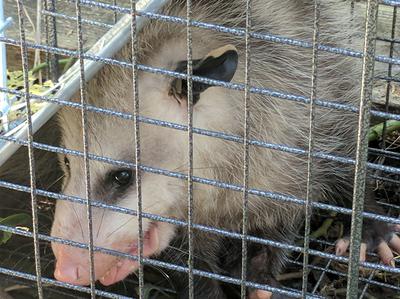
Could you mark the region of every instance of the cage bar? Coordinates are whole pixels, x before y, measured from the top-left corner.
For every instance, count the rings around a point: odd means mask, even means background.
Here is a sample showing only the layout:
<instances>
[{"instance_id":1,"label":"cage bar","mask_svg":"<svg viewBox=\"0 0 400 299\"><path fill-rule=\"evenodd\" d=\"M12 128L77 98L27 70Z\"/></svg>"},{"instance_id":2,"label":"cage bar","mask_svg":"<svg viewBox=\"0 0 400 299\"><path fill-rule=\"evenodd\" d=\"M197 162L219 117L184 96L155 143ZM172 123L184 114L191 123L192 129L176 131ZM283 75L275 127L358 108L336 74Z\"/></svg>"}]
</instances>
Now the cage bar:
<instances>
[{"instance_id":1,"label":"cage bar","mask_svg":"<svg viewBox=\"0 0 400 299\"><path fill-rule=\"evenodd\" d=\"M46 20L46 42L49 46L57 48L58 47L57 34L57 23L55 15L47 15ZM60 76L60 72L58 62L58 55L55 53L47 52L47 62L49 66L49 71L50 77L53 82L57 82ZM53 13L57 11L56 4L56 0L44 0L44 6L45 10ZM41 1L43 0L38 0Z\"/></svg>"},{"instance_id":2,"label":"cage bar","mask_svg":"<svg viewBox=\"0 0 400 299\"><path fill-rule=\"evenodd\" d=\"M28 64L27 49L25 43L25 31L24 22L23 1L18 0L17 4L18 6L19 28L20 33L22 65L25 95L26 108L27 112L27 126L28 134L27 139L28 151L29 165L30 185L32 221L33 232L34 258L36 277L36 281L39 299L43 299L43 289L41 275L41 267L39 243L39 228L38 223L36 183L36 177L35 162L33 145L33 137L32 116L29 93L28 70Z\"/></svg>"},{"instance_id":3,"label":"cage bar","mask_svg":"<svg viewBox=\"0 0 400 299\"><path fill-rule=\"evenodd\" d=\"M88 156L89 151L88 128L88 119L86 105L87 105L86 86L85 67L84 60L82 57L82 53L84 53L83 46L82 24L81 19L81 13L80 0L77 0L75 8L76 10L76 16L78 51L79 70L80 86L81 118L82 124L83 159L84 168L85 194L87 222L87 226L89 234L88 244L89 272L90 280L91 298L95 299L95 275L93 241L93 236L92 209L90 202L92 197L90 176L90 164Z\"/></svg>"},{"instance_id":4,"label":"cage bar","mask_svg":"<svg viewBox=\"0 0 400 299\"><path fill-rule=\"evenodd\" d=\"M139 167L140 163L140 136L139 109L138 85L137 80L138 80L137 61L137 52L138 46L137 33L138 29L137 22L136 0L131 0L131 40L132 62L132 80L133 94L134 116L134 123L135 151L134 155L135 167L135 175L137 198L137 207L138 239L138 257L139 267L138 271L139 277L139 298L143 298L144 279L143 264L143 217L142 202L141 179L141 172ZM114 18L118 17L115 12ZM117 2L114 0L114 5Z\"/></svg>"},{"instance_id":5,"label":"cage bar","mask_svg":"<svg viewBox=\"0 0 400 299\"><path fill-rule=\"evenodd\" d=\"M188 160L187 177L187 200L188 218L187 222L188 244L188 286L189 290L188 297L190 299L194 299L194 253L193 242L194 244L193 235L193 215L194 211L193 202L193 88L192 90L193 82L193 62L192 35L192 31L190 22L192 17L192 0L186 0L186 39L187 63L186 67L187 83L187 140L188 144L187 155Z\"/></svg>"},{"instance_id":6,"label":"cage bar","mask_svg":"<svg viewBox=\"0 0 400 299\"><path fill-rule=\"evenodd\" d=\"M241 254L242 252L241 267L241 298L245 299L247 292L245 282L247 279L248 265L248 245L247 241L248 229L248 192L249 170L249 142L248 142L250 131L249 123L251 94L250 92L251 76L251 44L250 33L252 26L252 0L246 0L245 7L246 13L245 17L246 21L245 34L245 72L244 105L243 144L243 186L242 209L242 233L243 235L241 247L242 246Z\"/></svg>"},{"instance_id":7,"label":"cage bar","mask_svg":"<svg viewBox=\"0 0 400 299\"><path fill-rule=\"evenodd\" d=\"M278 201L289 202L300 205L305 205L305 200L301 198L296 197L279 193L251 188L247 192L252 195L268 198ZM194 176L193 181L197 183L214 186L220 188L243 192L243 186L228 183ZM140 165L140 169L143 171L187 180L187 175L183 173L168 170L144 165ZM35 142L33 144L33 148L43 149L48 151L83 157L83 152L75 150L66 149L61 147L51 146ZM135 164L122 160L118 160L92 154L88 154L89 158L96 161L100 161L113 165L135 168ZM352 210L338 206L316 202L311 202L312 208L320 208L318 209L341 213L347 215L351 215ZM400 224L400 219L368 212L363 212L362 214L364 218L372 219L395 224ZM20 145L27 146L28 143L24 140L12 137L0 136L0 140L4 140L8 142L12 142Z\"/></svg>"},{"instance_id":8,"label":"cage bar","mask_svg":"<svg viewBox=\"0 0 400 299\"><path fill-rule=\"evenodd\" d=\"M347 294L348 298L364 297L368 287L379 286L398 290L397 286L377 280L373 275L379 271L400 274L400 269L369 262L359 262L360 233L363 217L389 223L400 224L400 218L362 211L367 169L379 171L387 175L400 175L400 168L367 161L368 144L366 139L369 116L400 120L400 115L388 110L390 85L397 80L391 69L400 63L400 57L393 57L396 38L394 33L396 13L400 2L384 0L369 0L364 52L324 45L319 42L319 0L314 1L315 10L313 42L309 42L266 33L252 31L251 16L251 0L246 0L246 26L242 28L231 28L198 21L193 18L191 9L194 4L191 0L186 0L187 9L185 18L161 15L151 8L158 8L163 4L144 4L145 9L139 8L141 1L130 0L130 7L124 7L115 0L110 4L87 0L70 0L75 6L77 15L71 16L46 8L43 15L75 21L77 26L78 50L74 51L37 43L25 42L22 11L19 7L21 41L0 37L0 42L21 46L24 70L26 91L21 91L0 87L1 93L25 97L28 110L32 100L42 100L55 108L46 111L47 119L62 106L81 110L83 127L83 151L48 145L34 141L33 134L38 127L35 116L28 111L26 130L25 134L0 136L0 142L16 148L23 146L28 148L30 164L30 186L19 185L0 179L0 187L31 193L34 230L30 232L0 224L0 230L32 238L35 246L36 276L0 267L0 273L35 281L38 287L39 298L43 298L43 283L89 293L93 299L96 295L108 298L131 298L95 289L93 255L98 252L132 260L139 262L139 297L144 299L144 281L143 266L148 265L185 273L188 277L189 298L194 298L196 278L201 277L237 285L241 290L241 298L246 298L247 288L254 288L296 298L322 298L317 292L325 276L334 275L346 278L348 283ZM251 85L251 42L256 41L268 41L312 50L311 94L306 96ZM309 112L308 148L292 147L250 138L249 118L252 94L261 94L308 105ZM193 75L192 31L198 28L227 33L245 39L245 83L227 83ZM307 190L304 198L285 194L252 188L248 186L250 146L280 151L308 159L307 170ZM193 82L200 82L244 92L244 113L243 136L193 127ZM247 225L249 196L262 197L267 200L296 204L306 212L304 240L303 247L249 235ZM137 57L137 34L144 19L180 24L186 28L187 68L183 73L139 64ZM137 80L139 71L177 78L186 79L188 91L187 125L140 116ZM363 59L363 77L360 107L333 102L328 99L319 99L317 93L318 55L321 51ZM243 183L237 184L193 176L193 145L194 134L216 138L243 144ZM247 280L248 246L250 242L303 254L303 261L288 261L302 267L302 289L283 288L252 282ZM86 196L82 198L38 189L35 182L34 148L83 158L85 165ZM357 158L343 157L332 153L315 151L313 144L314 119L316 107L324 107L354 112L354 117L359 114ZM90 236L88 244L52 237L38 232L36 199L38 195L85 205ZM187 172L172 171L142 164L140 158L140 123L169 128L187 132ZM242 229L240 233L195 223L193 184L203 184L242 193ZM43 277L40 269L39 240L54 242L89 250L91 288L73 286ZM92 154L87 139L87 112L116 117L133 122L135 142L134 162L130 162ZM97 70L105 64L131 69L133 89L133 114L93 106L86 103L85 83L96 72L90 64L98 66ZM187 221L144 212L142 208L141 185L141 171L180 179L187 183L187 200L188 215ZM91 196L89 161L98 161L112 165L134 169L136 174L137 208L133 210L105 203ZM66 81L75 81L69 91L64 91L65 83L57 85L57 95L36 96L30 94L27 79L27 49L43 50L55 56L62 54L79 59ZM138 218L138 255L132 255L95 246L92 239L91 212L92 207L127 214ZM313 162L318 158L356 166L353 210L319 202L313 191ZM214 234L242 241L241 276L236 278L195 268L193 241L197 232ZM102 8L112 12L116 21L119 14L128 14L118 22L123 28L118 31L114 26L111 31L126 34L125 41L131 37L132 63L111 58L115 49L105 52L83 52L82 29L83 24L109 28L113 25L82 18L83 7ZM186 267L143 256L143 219L168 223L187 229L189 243L188 260ZM349 259L315 249L309 244L322 241L312 239L310 235L311 213L315 209L352 215L352 238ZM394 6L392 36L378 38L391 44L389 56L375 55L376 28L378 4ZM387 82L385 111L370 110L372 83L379 77L383 77ZM373 66L376 61L388 64L388 76L374 76ZM80 78L81 103L72 102L64 95L78 91L76 78ZM309 270L317 270L321 272L311 292L308 291ZM349 263L348 274L331 269L334 262ZM321 267L309 264L310 255L326 259ZM358 276L359 266L374 270L368 278ZM372 153L390 156L390 151L385 148L381 150L371 149ZM391 181L390 177L384 177L373 173L369 178ZM362 290L357 286L360 281L364 284ZM354 0L349 8L354 10ZM39 123L47 121L42 117Z\"/></svg>"},{"instance_id":9,"label":"cage bar","mask_svg":"<svg viewBox=\"0 0 400 299\"><path fill-rule=\"evenodd\" d=\"M314 0L314 24L313 41L312 62L311 85L311 92L309 108L309 133L308 140L307 173L307 181L305 203L305 218L304 239L304 243L302 285L302 294L303 298L306 298L308 285L309 248L311 227L311 219L312 211L310 203L311 198L313 198L313 158L312 153L314 150L314 140L313 135L314 131L315 109L315 100L317 96L318 59L319 28L320 10L320 4L319 0Z\"/></svg>"},{"instance_id":10,"label":"cage bar","mask_svg":"<svg viewBox=\"0 0 400 299\"><path fill-rule=\"evenodd\" d=\"M358 294L358 286L359 264L362 226L363 222L362 213L364 206L364 201L366 186L366 177L368 154L368 139L367 137L370 120L370 108L372 100L372 93L374 70L374 62L376 42L376 27L378 12L378 0L368 0L367 7L363 64L363 69L361 87L360 111L359 115L357 141L355 173L354 185L350 244L350 253L348 274L347 291L346 296L349 298L355 298Z\"/></svg>"}]
</instances>

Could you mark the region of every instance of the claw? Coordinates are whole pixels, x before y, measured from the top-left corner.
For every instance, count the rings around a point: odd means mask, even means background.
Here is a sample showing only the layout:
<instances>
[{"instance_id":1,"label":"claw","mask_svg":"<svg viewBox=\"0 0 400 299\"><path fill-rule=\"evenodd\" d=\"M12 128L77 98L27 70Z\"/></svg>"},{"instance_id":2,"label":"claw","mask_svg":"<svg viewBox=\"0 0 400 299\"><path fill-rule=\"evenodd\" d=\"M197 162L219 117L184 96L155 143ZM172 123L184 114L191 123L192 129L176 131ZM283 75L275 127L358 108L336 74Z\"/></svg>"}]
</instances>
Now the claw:
<instances>
[{"instance_id":1,"label":"claw","mask_svg":"<svg viewBox=\"0 0 400 299\"><path fill-rule=\"evenodd\" d=\"M366 260L367 244L365 243L361 243L360 250L360 261L363 262Z\"/></svg>"},{"instance_id":2,"label":"claw","mask_svg":"<svg viewBox=\"0 0 400 299\"><path fill-rule=\"evenodd\" d=\"M337 241L335 246L336 248L336 255L342 256L343 255L344 255L347 250L349 246L350 242L348 239L342 238Z\"/></svg>"},{"instance_id":3,"label":"claw","mask_svg":"<svg viewBox=\"0 0 400 299\"><path fill-rule=\"evenodd\" d=\"M400 239L397 235L393 234L393 235L390 241L389 240L389 245L396 254L400 255Z\"/></svg>"},{"instance_id":4,"label":"claw","mask_svg":"<svg viewBox=\"0 0 400 299\"><path fill-rule=\"evenodd\" d=\"M392 252L390 248L386 242L381 242L378 246L378 254L381 260L384 264L394 266L394 257Z\"/></svg>"}]
</instances>

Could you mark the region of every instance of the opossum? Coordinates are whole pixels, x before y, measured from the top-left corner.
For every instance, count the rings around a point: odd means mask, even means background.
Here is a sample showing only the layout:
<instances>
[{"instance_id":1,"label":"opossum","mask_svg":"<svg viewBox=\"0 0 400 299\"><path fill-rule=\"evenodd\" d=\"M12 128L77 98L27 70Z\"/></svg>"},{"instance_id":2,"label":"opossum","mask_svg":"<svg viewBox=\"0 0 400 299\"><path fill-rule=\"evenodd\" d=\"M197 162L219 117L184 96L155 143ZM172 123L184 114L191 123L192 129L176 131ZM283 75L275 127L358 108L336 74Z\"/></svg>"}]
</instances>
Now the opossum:
<instances>
[{"instance_id":1,"label":"opossum","mask_svg":"<svg viewBox=\"0 0 400 299\"><path fill-rule=\"evenodd\" d=\"M250 83L255 86L308 97L311 91L312 49L297 47L251 38L250 42L251 54ZM307 149L309 132L309 105L252 92L249 102L249 139ZM249 148L248 187L303 198L306 190L307 157L251 144ZM243 83L245 79L245 48L244 37L193 27L193 74L213 79ZM193 81L193 127L244 136L244 92ZM312 0L253 0L252 5L252 30L308 41L312 41L314 8ZM185 80L148 72L140 71L137 79L140 116L187 125L187 92ZM138 63L186 73L186 28L181 25L152 20L138 33ZM237 185L243 184L243 144L222 139L193 134L193 175ZM304 219L305 208L291 203L253 195L248 196L248 234L286 243L292 243ZM140 122L140 160L143 165L184 173L188 166L188 147L187 132ZM361 60L320 51L318 57L317 97L357 106L360 96ZM193 222L237 232L242 230L242 192L202 184L193 183ZM88 112L87 119L88 152L114 159L134 162L134 133L132 120ZM187 220L187 181L140 170L143 212ZM137 209L135 170L98 161L89 160L91 199L132 209ZM357 122L357 115L351 112L318 107L315 111L314 149L339 155L354 158ZM106 65L86 86L88 104L131 114L134 110L132 76L132 69ZM132 254L137 254L137 217L98 208L92 208L93 239L94 245ZM218 235L194 230L194 267L240 278L241 260L239 245ZM157 257L186 266L187 235L186 228L143 218L144 239L143 252L145 257ZM315 158L313 165L313 200L332 202L350 202L352 197L353 166ZM345 47L351 39L353 48L359 46L351 36L354 29L348 7L338 1L322 1L321 6L320 43ZM245 1L231 0L193 0L192 14L195 20L235 27L245 27ZM89 285L88 251L54 242L52 246L56 261L55 276L58 280L78 285ZM286 252L281 249L249 243L248 280L276 286L275 277L285 264ZM86 207L81 204L58 200L51 235L87 244L89 235L86 223ZM137 262L95 252L95 278L106 286L122 280L139 267ZM84 198L86 194L83 158L71 155L61 155L59 160L64 172L63 193ZM59 114L62 144L67 149L83 150L81 115L76 109L64 107ZM400 247L397 236L391 239L392 228L385 224L376 225L372 222L363 236L372 251L379 245L390 243L395 249ZM215 281L195 276L195 298L226 298L221 286ZM170 0L162 10L162 14L185 17L186 13L186 0ZM116 55L116 59L131 62L131 48L129 43ZM184 277L178 290L179 298L188 298L188 288ZM265 298L266 292L249 290L249 298ZM344 254L348 243L341 239L338 243L338 254ZM383 259L391 256L385 251ZM80 102L79 95L73 101Z\"/></svg>"}]
</instances>

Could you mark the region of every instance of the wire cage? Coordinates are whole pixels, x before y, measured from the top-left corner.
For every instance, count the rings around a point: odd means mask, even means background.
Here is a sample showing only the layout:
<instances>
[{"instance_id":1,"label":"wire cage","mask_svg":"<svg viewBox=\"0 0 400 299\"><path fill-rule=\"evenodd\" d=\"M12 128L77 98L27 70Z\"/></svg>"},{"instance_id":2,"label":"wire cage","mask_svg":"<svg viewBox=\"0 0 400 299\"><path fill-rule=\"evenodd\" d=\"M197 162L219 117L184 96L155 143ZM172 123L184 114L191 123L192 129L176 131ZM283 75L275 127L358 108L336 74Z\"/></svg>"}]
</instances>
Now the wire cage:
<instances>
[{"instance_id":1,"label":"wire cage","mask_svg":"<svg viewBox=\"0 0 400 299\"><path fill-rule=\"evenodd\" d=\"M345 48L319 43L321 0L308 1L314 5L313 36L305 40L252 30L252 0L243 0L243 27L232 27L204 22L192 17L192 0L186 0L187 13L185 18L160 14L159 10L170 1L154 0L128 1L57 0L34 1L5 1L5 17L14 17L14 25L0 36L0 43L7 46L9 68L22 69L20 87L0 86L0 95L7 95L4 101L21 101L23 120L0 135L0 227L3 237L0 241L0 298L174 298L179 296L167 271L186 273L188 298L196 298L196 277L202 277L221 282L227 290L226 298L248 298L249 290L260 289L287 298L379 298L383 296L397 298L400 291L400 269L397 257L388 265L380 263L376 252L368 252L367 261L361 261L363 218L400 227L400 154L399 150L400 112L398 67L400 63L397 12L400 0L336 1L347 6L352 20L365 22L365 30L359 38L363 40L362 48ZM253 86L251 81L253 64L250 39L297 49L311 49L309 96L300 95L284 90ZM253 94L266 95L280 100L305 104L310 114L307 147L296 147L249 138L250 101ZM243 40L245 45L245 74L243 83L228 82L195 75L192 42L193 27L231 35ZM306 158L308 165L306 192L304 198L249 186L250 147L257 147ZM195 81L242 92L244 105L243 135L237 135L193 126L194 87ZM180 24L186 32L187 62L183 70L172 70L139 63L135 54L138 41L137 34L150 19L166 24ZM139 72L182 79L187 85L187 121L185 125L139 114L139 93L137 86ZM248 208L250 195L295 206L305 211L304 226L292 244L249 234L247 224L249 217ZM318 56L322 53L351 57L363 62L359 106L322 99L318 95ZM198 135L243 145L243 179L241 184L194 176L193 157L196 145L192 140ZM354 158L313 150L314 111L318 106L353 114L358 119L356 153ZM195 214L193 193L196 183L242 193L241 231L233 231L194 222ZM187 168L180 171L141 164L140 124L182 131L187 133ZM105 64L131 70L133 91L133 113L98 107L87 102L87 83ZM184 180L187 185L187 218L178 219L147 212L143 207L141 176L147 173ZM135 142L131 149L131 162L91 152L87 131L88 113L130 121ZM312 200L313 179L312 166L316 159L338 162L355 168L352 207ZM94 196L91 184L89 166L92 161L135 170L137 209L130 209ZM92 213L93 208L134 216L138 224L138 251L137 255L95 246ZM233 277L217 271L207 271L196 268L193 236L201 231L240 243L240 276ZM142 250L145 240L144 219L169 224L187 229L187 259L185 265L146 256ZM82 286L53 279L54 258L50 252L50 242L85 249L89 262L89 286ZM247 279L250 243L289 251L285 269L278 277L279 284L254 282ZM89 238L82 242L51 236L49 232L52 220L52 212L56 201L72 202L87 207L85 223ZM50 182L39 170L43 168L60 171L56 154L79 157L84 166L85 197L72 196L61 192L62 176ZM115 286L105 287L96 283L94 264L97 252L139 262L137 277L130 277ZM83 151L61 147L58 129L53 127L54 115L63 107L75 108L77 114L81 113ZM337 256L334 251L334 240L344 235L340 214L351 218L349 256ZM35 68L41 65L40 81L52 80L51 87L43 93L32 93L31 73L33 52L36 60ZM364 210L366 181L374 182L376 202L385 210L384 214ZM127 43L131 43L132 56L128 62L114 56ZM32 104L43 103L37 111L32 111ZM21 211L32 216L27 220L20 215ZM78 93L80 101L70 101ZM23 162L15 158L23 156ZM36 16L36 25L31 19Z\"/></svg>"}]
</instances>

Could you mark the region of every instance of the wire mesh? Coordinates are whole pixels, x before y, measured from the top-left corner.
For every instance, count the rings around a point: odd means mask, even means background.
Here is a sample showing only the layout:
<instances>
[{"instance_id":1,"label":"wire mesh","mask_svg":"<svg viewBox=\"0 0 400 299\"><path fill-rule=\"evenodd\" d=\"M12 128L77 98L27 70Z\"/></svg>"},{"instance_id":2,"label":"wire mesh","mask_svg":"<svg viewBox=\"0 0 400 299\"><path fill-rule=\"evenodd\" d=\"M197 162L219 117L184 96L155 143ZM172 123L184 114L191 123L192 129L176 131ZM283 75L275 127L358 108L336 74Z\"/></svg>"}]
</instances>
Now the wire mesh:
<instances>
[{"instance_id":1,"label":"wire mesh","mask_svg":"<svg viewBox=\"0 0 400 299\"><path fill-rule=\"evenodd\" d=\"M355 173L353 196L350 248L350 257L348 275L355 278L349 280L347 286L347 297L352 298L358 296L358 286L359 264L362 233L362 227L363 221L361 214L364 208L364 200L366 189L366 163L368 159L368 141L367 137L370 120L370 108L372 100L372 86L374 71L374 60L376 44L376 31L378 12L378 1L368 1L367 6L367 20L365 30L365 37L363 61L362 87L361 92L359 119L358 128Z\"/></svg>"},{"instance_id":2,"label":"wire mesh","mask_svg":"<svg viewBox=\"0 0 400 299\"><path fill-rule=\"evenodd\" d=\"M187 186L188 198L187 196L188 224L188 263L188 283L189 293L188 295L189 299L194 299L194 278L193 274L194 268L194 261L193 257L194 253L193 244L194 243L193 236L193 215L194 211L193 204L193 102L193 64L192 31L190 24L192 16L192 0L187 0L186 3L187 8L186 11L186 30L187 68L187 113L188 135L187 134L188 142L188 149L187 153L188 155Z\"/></svg>"},{"instance_id":3,"label":"wire mesh","mask_svg":"<svg viewBox=\"0 0 400 299\"><path fill-rule=\"evenodd\" d=\"M88 155L89 151L88 128L88 119L86 105L87 101L85 72L84 69L84 59L82 58L83 48L83 40L81 16L81 10L80 1L78 0L75 7L76 11L78 52L80 75L80 99L82 107L81 111L82 133L84 162L85 191L85 200L87 204L86 211L87 225L89 233L88 245L89 271L90 281L91 297L95 299L95 279L94 256L93 245L94 247L93 234L93 224L92 209L90 202L92 196L91 187L91 175Z\"/></svg>"},{"instance_id":4,"label":"wire mesh","mask_svg":"<svg viewBox=\"0 0 400 299\"><path fill-rule=\"evenodd\" d=\"M314 25L313 42L312 65L311 90L309 120L308 152L307 175L307 187L305 199L306 200L305 207L305 217L304 240L303 274L302 281L302 294L305 298L307 294L308 276L309 254L309 248L311 225L311 216L312 212L310 204L310 199L313 198L313 188L312 184L313 180L313 160L312 153L314 149L314 142L313 137L315 114L315 109L314 102L317 96L318 54L319 32L320 4L318 0L314 1Z\"/></svg>"},{"instance_id":5,"label":"wire mesh","mask_svg":"<svg viewBox=\"0 0 400 299\"><path fill-rule=\"evenodd\" d=\"M252 4L251 0L246 0L246 13L245 56L245 79L244 102L244 106L243 151L243 185L242 214L242 231L243 237L242 241L241 278L242 282L241 287L241 298L244 299L247 293L245 282L247 279L248 265L247 267L248 259L248 246L246 237L248 234L248 192L249 170L249 145L248 141L249 137L249 132L251 129L249 125L250 107L251 96L250 91L251 77L251 51L250 34L252 23L251 24L252 8Z\"/></svg>"},{"instance_id":6,"label":"wire mesh","mask_svg":"<svg viewBox=\"0 0 400 299\"><path fill-rule=\"evenodd\" d=\"M53 39L45 45L25 41L24 29L23 2L18 0L20 40L0 36L0 42L21 47L24 75L24 91L0 87L0 92L26 98L27 122L30 129L27 140L0 135L0 141L19 144L29 149L30 187L0 179L0 187L31 194L33 223L33 233L18 228L0 224L1 231L34 238L36 275L1 267L0 273L37 282L38 298L44 298L43 284L58 286L90 294L92 298L99 296L110 298L132 298L114 293L97 289L95 283L94 255L99 252L139 262L139 298L144 298L145 283L143 265L160 267L186 273L188 277L189 298L195 298L195 278L199 276L241 286L241 298L245 298L249 287L298 298L322 298L317 292L328 274L347 278L347 298L364 297L371 285L400 291L398 285L381 282L376 277L377 272L400 274L400 269L376 263L359 261L362 219L371 219L400 225L400 218L363 211L363 204L367 169L378 171L368 178L399 184L400 167L367 161L367 151L381 157L385 155L392 158L397 156L384 143L387 133L387 123L383 123L383 144L381 149L368 149L367 137L370 115L384 119L400 120L398 112L389 112L390 92L398 78L393 73L393 67L400 64L400 57L394 56L396 40L396 14L399 1L369 0L364 53L322 44L318 41L319 27L319 0L314 1L315 13L313 42L251 31L251 0L246 0L245 28L233 28L197 21L192 17L191 1L187 0L187 11L186 18L167 16L153 12L136 11L136 1L130 1L130 7L124 7L115 1L111 4L86 0L69 1L75 3L76 15L72 16L56 10L54 1L47 1L43 13L48 21L46 25ZM313 53L311 93L310 97L251 85L251 40L259 40L312 49ZM310 130L308 148L294 147L250 138L248 121L251 97L258 94L271 96L286 101L292 101L307 104L310 112ZM192 30L198 28L227 33L246 39L245 83L230 83L193 75ZM248 187L249 146L269 149L308 158L307 190L304 198ZM136 16L169 23L180 24L186 27L187 65L184 73L138 63ZM195 81L244 92L244 136L193 127L193 85ZM303 247L249 235L247 225L248 212L247 208L249 195L261 197L270 200L295 204L306 211ZM139 92L137 84L139 71L184 79L187 83L187 125L146 117L139 114ZM318 56L321 51L363 59L364 72L362 86L361 106L357 107L317 97L317 82ZM27 49L37 49L47 52L50 58L48 63L55 82L58 77L56 54L78 58L80 66L80 103L57 98L29 94ZM30 102L33 98L62 106L80 110L82 114L83 151L64 148L34 141L33 137ZM84 60L99 62L132 70L133 101L134 113L130 113L92 106L86 102ZM81 9L94 7L112 12L115 23L119 14L131 14L132 61L128 62L84 53L82 24L111 29L111 24L83 18ZM194 138L198 135L243 144L243 185L193 176L193 162ZM360 115L357 158L344 157L325 152L315 151L313 147L313 124L315 106L353 112L355 117ZM303 254L303 262L288 260L302 268L300 288L284 288L247 281L248 265L248 253L247 248L249 243L256 243ZM86 196L82 198L36 188L34 149L75 156L84 159ZM242 229L241 233L195 223L193 188L194 183L243 193L242 218ZM149 166L141 163L139 124L165 127L187 132L187 173ZM39 232L37 195L86 205L89 236L88 244L54 237ZM87 124L87 112L134 121L134 157L133 162L93 154L86 136ZM88 250L90 263L90 288L76 286L42 277L39 240L56 242ZM176 178L187 181L187 221L143 212L141 192L141 172ZM241 240L241 279L197 269L194 260L193 238L200 231ZM91 195L90 166L91 160L136 170L137 209L134 210L107 203ZM312 185L313 180L312 167L314 159L328 160L356 166L353 209L319 202ZM134 255L95 246L92 233L92 211L93 207L135 216L138 220L138 254ZM189 246L187 267L143 256L143 218L187 228ZM352 215L352 234L349 258L313 249L314 240L310 234L311 212L316 210ZM74 21L77 27L78 51L58 48L55 23L59 19ZM376 37L378 4L394 6L391 37ZM385 111L370 107L373 84L378 79L386 80ZM388 56L375 55L375 40L391 44ZM387 64L387 74L374 76L374 66L376 62ZM332 265L337 262L349 264L348 273L332 270ZM310 255L322 258L325 262L323 267L310 264ZM319 271L320 275L310 290L309 282L310 271ZM366 277L358 277L359 265L373 271ZM400 207L391 203L380 203L392 208ZM335 244L323 244L330 247Z\"/></svg>"},{"instance_id":7,"label":"wire mesh","mask_svg":"<svg viewBox=\"0 0 400 299\"><path fill-rule=\"evenodd\" d=\"M135 152L135 170L136 186L137 200L138 222L138 255L139 267L138 271L139 277L139 298L143 298L144 275L143 270L143 237L142 202L141 179L141 174L139 166L140 164L140 142L139 119L138 121L139 113L138 86L137 81L138 76L137 71L137 34L136 11L136 1L131 1L131 13L132 17L131 26L132 59L132 77L134 113L134 120ZM116 22L116 14L114 14L114 19Z\"/></svg>"},{"instance_id":8,"label":"wire mesh","mask_svg":"<svg viewBox=\"0 0 400 299\"><path fill-rule=\"evenodd\" d=\"M25 93L25 97L27 113L28 135L28 147L29 163L30 183L32 211L34 250L36 274L36 280L39 299L43 298L43 293L41 267L39 243L38 232L38 213L36 187L35 161L32 143L33 143L32 116L29 93L28 70L28 66L27 49L25 45L25 32L23 10L23 5L22 1L18 1L18 10L19 24L21 47L21 52L23 75Z\"/></svg>"}]
</instances>

